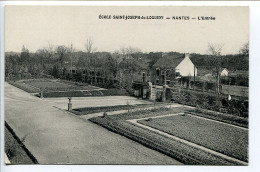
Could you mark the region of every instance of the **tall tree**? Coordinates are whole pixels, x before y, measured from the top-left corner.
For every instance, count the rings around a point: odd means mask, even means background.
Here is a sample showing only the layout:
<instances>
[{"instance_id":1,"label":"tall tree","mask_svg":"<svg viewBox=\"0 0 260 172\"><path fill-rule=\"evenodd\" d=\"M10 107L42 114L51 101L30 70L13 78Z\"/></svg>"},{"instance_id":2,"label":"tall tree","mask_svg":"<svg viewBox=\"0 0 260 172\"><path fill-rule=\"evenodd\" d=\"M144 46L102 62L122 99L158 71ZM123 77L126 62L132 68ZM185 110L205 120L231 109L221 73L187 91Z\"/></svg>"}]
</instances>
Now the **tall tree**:
<instances>
[{"instance_id":1,"label":"tall tree","mask_svg":"<svg viewBox=\"0 0 260 172\"><path fill-rule=\"evenodd\" d=\"M94 70L94 83L97 84L97 78L96 63L97 65L96 59L96 55L93 53L97 50L96 49L94 46L94 42L92 38L90 37L89 37L86 42L85 45L86 50L87 54L87 59L89 60L88 67L89 69L92 66ZM91 78L93 77L91 76L90 76ZM91 72L90 73L91 75Z\"/></svg>"},{"instance_id":2,"label":"tall tree","mask_svg":"<svg viewBox=\"0 0 260 172\"><path fill-rule=\"evenodd\" d=\"M88 54L93 52L97 50L96 49L94 46L94 42L92 38L90 37L89 37L86 42L85 45L86 50Z\"/></svg>"},{"instance_id":3,"label":"tall tree","mask_svg":"<svg viewBox=\"0 0 260 172\"><path fill-rule=\"evenodd\" d=\"M60 69L62 69L64 61L65 61L66 56L68 52L68 48L64 46L59 46L56 48L56 52L58 55L58 63L60 67Z\"/></svg>"},{"instance_id":4,"label":"tall tree","mask_svg":"<svg viewBox=\"0 0 260 172\"><path fill-rule=\"evenodd\" d=\"M209 63L212 68L212 73L216 80L216 92L217 102L219 103L220 90L221 68L221 64L223 57L221 53L224 45L222 44L215 44L209 43L208 46L208 55L210 56L209 61Z\"/></svg>"},{"instance_id":5,"label":"tall tree","mask_svg":"<svg viewBox=\"0 0 260 172\"><path fill-rule=\"evenodd\" d=\"M21 63L24 65L28 64L30 60L29 58L30 58L29 50L23 45L21 53L21 57L20 60L21 58Z\"/></svg>"}]
</instances>

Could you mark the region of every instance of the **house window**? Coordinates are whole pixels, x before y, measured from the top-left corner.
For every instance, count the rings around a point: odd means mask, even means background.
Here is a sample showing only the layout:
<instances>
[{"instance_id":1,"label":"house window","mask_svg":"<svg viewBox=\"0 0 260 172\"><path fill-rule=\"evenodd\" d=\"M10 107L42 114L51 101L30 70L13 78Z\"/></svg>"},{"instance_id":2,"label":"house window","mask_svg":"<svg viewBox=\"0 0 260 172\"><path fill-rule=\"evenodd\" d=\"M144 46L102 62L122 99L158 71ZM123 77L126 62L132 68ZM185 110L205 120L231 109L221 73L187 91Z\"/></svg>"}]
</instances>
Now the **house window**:
<instances>
[{"instance_id":1,"label":"house window","mask_svg":"<svg viewBox=\"0 0 260 172\"><path fill-rule=\"evenodd\" d=\"M156 84L159 84L159 79L156 79Z\"/></svg>"},{"instance_id":2,"label":"house window","mask_svg":"<svg viewBox=\"0 0 260 172\"><path fill-rule=\"evenodd\" d=\"M161 75L160 74L160 69L157 68L156 71L157 76Z\"/></svg>"},{"instance_id":3,"label":"house window","mask_svg":"<svg viewBox=\"0 0 260 172\"><path fill-rule=\"evenodd\" d=\"M143 77L142 75L143 79L143 81L144 83L146 79L146 75L145 72L142 73Z\"/></svg>"}]
</instances>

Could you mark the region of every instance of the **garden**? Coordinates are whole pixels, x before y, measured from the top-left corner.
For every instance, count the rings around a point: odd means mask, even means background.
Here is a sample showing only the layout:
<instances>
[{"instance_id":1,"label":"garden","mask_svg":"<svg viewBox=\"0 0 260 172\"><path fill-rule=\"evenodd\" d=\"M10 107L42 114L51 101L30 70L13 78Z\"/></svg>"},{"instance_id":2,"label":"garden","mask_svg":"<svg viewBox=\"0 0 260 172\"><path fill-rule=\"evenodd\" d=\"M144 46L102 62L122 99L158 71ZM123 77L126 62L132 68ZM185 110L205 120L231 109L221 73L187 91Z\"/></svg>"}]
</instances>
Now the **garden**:
<instances>
[{"instance_id":1,"label":"garden","mask_svg":"<svg viewBox=\"0 0 260 172\"><path fill-rule=\"evenodd\" d=\"M36 97L41 97L40 93L42 92L44 98L48 98L67 97L82 97L103 96L122 96L129 95L129 93L124 89L118 89L114 88L108 89L104 89L90 85L86 83L79 83L70 81L53 79L43 78L45 79L32 79L16 81L9 81L10 84L25 91L29 93L35 93Z\"/></svg>"},{"instance_id":2,"label":"garden","mask_svg":"<svg viewBox=\"0 0 260 172\"><path fill-rule=\"evenodd\" d=\"M175 116L163 117L150 120L141 120L137 122L146 125L164 132L178 137L183 139L210 149L241 160L244 161L248 161L248 151L247 153L248 145L248 130L235 127L221 123L204 119L189 115L177 115Z\"/></svg>"},{"instance_id":3,"label":"garden","mask_svg":"<svg viewBox=\"0 0 260 172\"><path fill-rule=\"evenodd\" d=\"M160 107L158 108L146 109L138 111L131 111L121 114L108 116L106 115L89 119L91 121L107 129L131 139L151 148L174 158L185 164L192 165L196 164L205 165L244 165L239 162L224 158L217 155L170 138L134 124L126 120L145 118L151 119L150 117L160 116L170 114L182 113L189 109L184 107L172 108ZM160 118L137 122L150 126L156 127L162 131L167 132L176 136L201 145L220 152L226 155L240 159L240 160L247 161L248 135L247 131L241 130L231 126L222 126L225 125L214 122L210 122L192 117L177 115L176 117ZM233 140L228 137L234 137L234 140ZM232 147L234 144L238 144L236 146ZM161 122L162 119L165 122ZM232 150L229 150L230 146ZM169 131L166 129L169 128Z\"/></svg>"}]
</instances>

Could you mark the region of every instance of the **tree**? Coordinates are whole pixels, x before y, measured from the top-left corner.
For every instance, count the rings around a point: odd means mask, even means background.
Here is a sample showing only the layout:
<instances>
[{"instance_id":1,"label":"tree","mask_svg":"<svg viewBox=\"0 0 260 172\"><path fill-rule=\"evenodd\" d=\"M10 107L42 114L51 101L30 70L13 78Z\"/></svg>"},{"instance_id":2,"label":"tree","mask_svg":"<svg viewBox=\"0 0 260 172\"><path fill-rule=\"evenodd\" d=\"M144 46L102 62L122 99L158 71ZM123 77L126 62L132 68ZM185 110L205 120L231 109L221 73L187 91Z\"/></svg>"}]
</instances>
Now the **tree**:
<instances>
[{"instance_id":1,"label":"tree","mask_svg":"<svg viewBox=\"0 0 260 172\"><path fill-rule=\"evenodd\" d=\"M73 64L72 65L73 61L72 63L74 57L75 47L74 49L73 44L71 44L69 50L68 48L70 59L70 74L72 72L72 68Z\"/></svg>"},{"instance_id":2,"label":"tree","mask_svg":"<svg viewBox=\"0 0 260 172\"><path fill-rule=\"evenodd\" d=\"M30 58L29 51L27 48L26 49L24 45L23 45L21 54L21 58L19 59L21 59L21 63L24 64L28 64L30 60L28 59Z\"/></svg>"},{"instance_id":3,"label":"tree","mask_svg":"<svg viewBox=\"0 0 260 172\"><path fill-rule=\"evenodd\" d=\"M209 43L208 46L208 53L210 57L209 60L210 61L209 63L212 68L212 73L216 80L216 95L217 103L219 104L220 89L221 73L221 64L223 60L223 55L222 57L221 52L222 50L224 45L222 44L213 44Z\"/></svg>"},{"instance_id":4,"label":"tree","mask_svg":"<svg viewBox=\"0 0 260 172\"><path fill-rule=\"evenodd\" d=\"M120 64L119 66L122 71L130 76L130 78L129 85L127 85L128 89L132 87L133 81L133 79L134 73L139 71L141 67L140 64L137 59L132 58L134 57L131 57L127 58L123 59L123 60Z\"/></svg>"},{"instance_id":5,"label":"tree","mask_svg":"<svg viewBox=\"0 0 260 172\"><path fill-rule=\"evenodd\" d=\"M90 37L89 37L86 42L85 45L86 50L88 54L92 53L92 52L96 51L96 48L94 48L94 43L92 38Z\"/></svg>"},{"instance_id":6,"label":"tree","mask_svg":"<svg viewBox=\"0 0 260 172\"><path fill-rule=\"evenodd\" d=\"M118 60L116 56L112 57L113 56L109 53L108 53L105 58L105 62L104 66L105 64L104 68L105 66L108 70L108 72L112 74L114 80L115 80L118 72Z\"/></svg>"},{"instance_id":7,"label":"tree","mask_svg":"<svg viewBox=\"0 0 260 172\"><path fill-rule=\"evenodd\" d=\"M96 56L97 55L93 54L96 50L96 48L94 48L94 42L92 38L90 36L87 40L87 43L86 41L85 46L87 54L87 59L89 60L88 67L92 67L91 66L94 68L94 83L97 84L97 77L96 64L97 64L96 60ZM91 77L92 79L92 76Z\"/></svg>"},{"instance_id":8,"label":"tree","mask_svg":"<svg viewBox=\"0 0 260 172\"><path fill-rule=\"evenodd\" d=\"M249 42L248 42L244 44L239 51L239 53L245 56L249 56Z\"/></svg>"},{"instance_id":9,"label":"tree","mask_svg":"<svg viewBox=\"0 0 260 172\"><path fill-rule=\"evenodd\" d=\"M120 51L122 55L126 58L132 57L130 56L133 54L141 53L141 50L139 48L130 46L128 47L121 47Z\"/></svg>"},{"instance_id":10,"label":"tree","mask_svg":"<svg viewBox=\"0 0 260 172\"><path fill-rule=\"evenodd\" d=\"M64 61L65 61L65 58L68 52L68 48L62 45L63 46L58 46L56 49L56 51L58 55L58 64L60 65L60 69L62 69Z\"/></svg>"}]
</instances>

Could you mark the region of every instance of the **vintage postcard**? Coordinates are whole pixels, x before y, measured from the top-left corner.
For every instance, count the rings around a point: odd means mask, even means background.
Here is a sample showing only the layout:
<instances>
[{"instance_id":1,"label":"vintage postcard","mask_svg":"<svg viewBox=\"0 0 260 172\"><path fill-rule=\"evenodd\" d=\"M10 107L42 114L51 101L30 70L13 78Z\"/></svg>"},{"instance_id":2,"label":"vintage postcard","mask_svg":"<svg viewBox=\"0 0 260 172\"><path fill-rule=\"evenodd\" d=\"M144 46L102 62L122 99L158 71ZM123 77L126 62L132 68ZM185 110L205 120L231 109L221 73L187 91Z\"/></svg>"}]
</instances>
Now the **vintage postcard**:
<instances>
[{"instance_id":1,"label":"vintage postcard","mask_svg":"<svg viewBox=\"0 0 260 172\"><path fill-rule=\"evenodd\" d=\"M120 165L124 164L137 165L207 165L230 166L247 166L249 161L248 146L248 131L249 49L249 8L240 6L219 7L215 6L115 6L5 6L5 71L4 96L5 142L4 151L5 163L10 165L23 164L106 164Z\"/></svg>"}]
</instances>

